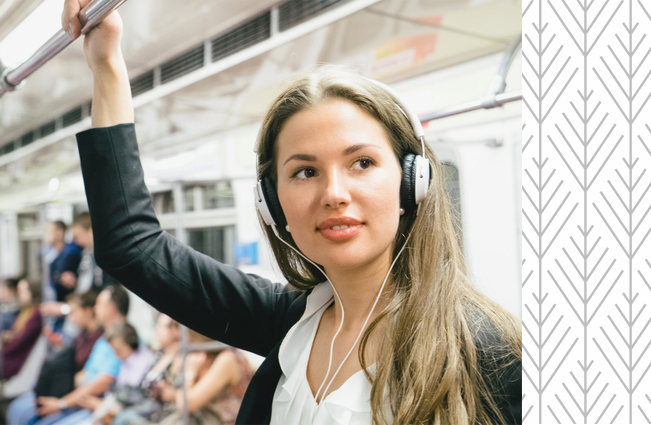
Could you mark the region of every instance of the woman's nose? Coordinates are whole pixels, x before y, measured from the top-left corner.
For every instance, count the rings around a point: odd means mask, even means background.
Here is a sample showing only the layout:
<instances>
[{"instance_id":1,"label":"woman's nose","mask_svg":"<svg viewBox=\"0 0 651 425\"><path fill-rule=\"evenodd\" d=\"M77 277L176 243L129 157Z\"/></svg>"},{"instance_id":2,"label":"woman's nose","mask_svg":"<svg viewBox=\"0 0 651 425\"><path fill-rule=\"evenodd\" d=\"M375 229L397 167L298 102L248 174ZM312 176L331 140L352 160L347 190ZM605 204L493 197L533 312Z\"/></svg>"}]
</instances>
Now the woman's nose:
<instances>
[{"instance_id":1,"label":"woman's nose","mask_svg":"<svg viewBox=\"0 0 651 425\"><path fill-rule=\"evenodd\" d=\"M322 198L322 202L323 206L333 208L338 208L343 206L347 206L350 202L350 193L346 177L340 171L333 170L328 172L326 178L324 179L325 185Z\"/></svg>"}]
</instances>

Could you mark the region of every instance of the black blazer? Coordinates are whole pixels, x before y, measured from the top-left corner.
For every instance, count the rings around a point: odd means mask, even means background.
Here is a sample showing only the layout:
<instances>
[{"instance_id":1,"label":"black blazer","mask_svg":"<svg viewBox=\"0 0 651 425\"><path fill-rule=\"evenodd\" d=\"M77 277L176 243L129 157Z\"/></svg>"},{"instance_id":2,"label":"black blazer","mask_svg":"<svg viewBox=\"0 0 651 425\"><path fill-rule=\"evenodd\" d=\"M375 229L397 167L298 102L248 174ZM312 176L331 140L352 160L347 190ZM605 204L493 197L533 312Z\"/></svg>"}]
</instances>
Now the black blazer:
<instances>
[{"instance_id":1,"label":"black blazer","mask_svg":"<svg viewBox=\"0 0 651 425\"><path fill-rule=\"evenodd\" d=\"M266 358L253 377L244 397L237 419L237 424L269 424L273 395L282 372L278 360L278 350L285 335L304 313L308 292L297 292L257 276L246 274L234 267L222 264L179 242L160 227L145 183L133 124L122 124L113 127L92 129L77 134L77 138L82 170L93 228L95 257L98 265L155 308L194 330L219 341L257 354ZM504 415L515 423L521 423L521 364L517 363L504 370L500 370L490 382L497 402ZM489 330L479 342L480 352L493 356L481 346L490 347L492 334Z\"/></svg>"}]
</instances>

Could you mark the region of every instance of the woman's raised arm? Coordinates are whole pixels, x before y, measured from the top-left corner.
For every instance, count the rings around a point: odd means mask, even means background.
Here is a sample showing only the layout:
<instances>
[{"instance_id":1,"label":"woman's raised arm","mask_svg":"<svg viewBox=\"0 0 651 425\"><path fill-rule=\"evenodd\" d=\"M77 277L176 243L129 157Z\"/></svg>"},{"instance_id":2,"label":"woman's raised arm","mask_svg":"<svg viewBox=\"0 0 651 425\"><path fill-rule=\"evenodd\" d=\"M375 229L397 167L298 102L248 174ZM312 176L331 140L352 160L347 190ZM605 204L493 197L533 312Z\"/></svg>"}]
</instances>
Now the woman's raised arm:
<instances>
[{"instance_id":1,"label":"woman's raised arm","mask_svg":"<svg viewBox=\"0 0 651 425\"><path fill-rule=\"evenodd\" d=\"M97 26L87 33L84 40L84 52L89 67L93 74L94 88L91 117L93 128L105 127L134 122L134 115L127 69L121 52L120 43L122 32L122 21L116 10L108 16ZM88 4L91 0L66 0L62 16L62 26L74 40L81 35L81 24L78 17L80 10Z\"/></svg>"},{"instance_id":2,"label":"woman's raised arm","mask_svg":"<svg viewBox=\"0 0 651 425\"><path fill-rule=\"evenodd\" d=\"M179 322L207 336L264 356L274 347L286 332L285 318L291 303L298 297L298 293L290 293L280 284L274 284L265 279L245 274L235 267L225 265L195 251L162 230L156 216L145 182L136 139L133 108L127 71L119 46L122 25L119 16L114 12L85 36L84 49L88 64L94 75L94 93L92 111L93 128L77 134L82 173L93 228L95 260L100 267L158 310L167 314ZM66 0L62 20L63 27L76 37L80 34L79 10L91 0Z\"/></svg>"}]
</instances>

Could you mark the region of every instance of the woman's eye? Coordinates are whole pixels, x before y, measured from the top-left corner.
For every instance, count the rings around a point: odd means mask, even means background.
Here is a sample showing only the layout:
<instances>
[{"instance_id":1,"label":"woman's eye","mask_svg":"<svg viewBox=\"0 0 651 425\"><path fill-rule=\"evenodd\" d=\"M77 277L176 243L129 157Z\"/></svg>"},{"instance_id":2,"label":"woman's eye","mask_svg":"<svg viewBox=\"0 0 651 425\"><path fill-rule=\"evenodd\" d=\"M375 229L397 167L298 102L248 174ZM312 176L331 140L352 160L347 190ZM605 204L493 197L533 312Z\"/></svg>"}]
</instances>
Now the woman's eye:
<instances>
[{"instance_id":1,"label":"woman's eye","mask_svg":"<svg viewBox=\"0 0 651 425\"><path fill-rule=\"evenodd\" d=\"M292 177L298 178L301 179L305 179L309 178L314 177L315 173L315 170L310 168L306 168L297 171L293 173Z\"/></svg>"},{"instance_id":2,"label":"woman's eye","mask_svg":"<svg viewBox=\"0 0 651 425\"><path fill-rule=\"evenodd\" d=\"M353 168L358 169L366 169L370 167L373 163L373 162L374 161L369 158L359 158L355 163Z\"/></svg>"}]
</instances>

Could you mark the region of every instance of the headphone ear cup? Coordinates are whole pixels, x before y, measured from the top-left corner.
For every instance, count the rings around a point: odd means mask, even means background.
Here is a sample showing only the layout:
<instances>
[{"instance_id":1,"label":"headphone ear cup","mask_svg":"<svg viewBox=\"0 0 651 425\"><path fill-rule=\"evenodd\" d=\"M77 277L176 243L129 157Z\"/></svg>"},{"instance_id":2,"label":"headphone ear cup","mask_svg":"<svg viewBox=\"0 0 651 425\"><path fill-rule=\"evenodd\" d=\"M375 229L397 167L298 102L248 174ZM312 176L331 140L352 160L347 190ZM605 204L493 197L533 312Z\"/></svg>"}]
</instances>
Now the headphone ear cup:
<instances>
[{"instance_id":1,"label":"headphone ear cup","mask_svg":"<svg viewBox=\"0 0 651 425\"><path fill-rule=\"evenodd\" d=\"M431 168L429 160L419 155L417 155L414 162L414 193L415 205L419 204L426 198L430 183Z\"/></svg>"},{"instance_id":2,"label":"headphone ear cup","mask_svg":"<svg viewBox=\"0 0 651 425\"><path fill-rule=\"evenodd\" d=\"M402 179L400 191L400 200L401 206L405 211L407 213L411 212L416 206L415 192L416 172L416 159L417 155L409 153L405 155L402 165Z\"/></svg>"},{"instance_id":3,"label":"headphone ear cup","mask_svg":"<svg viewBox=\"0 0 651 425\"><path fill-rule=\"evenodd\" d=\"M287 223L286 219L273 184L268 178L264 177L261 181L261 186L266 204L269 211L277 226L281 228L285 227Z\"/></svg>"}]
</instances>

